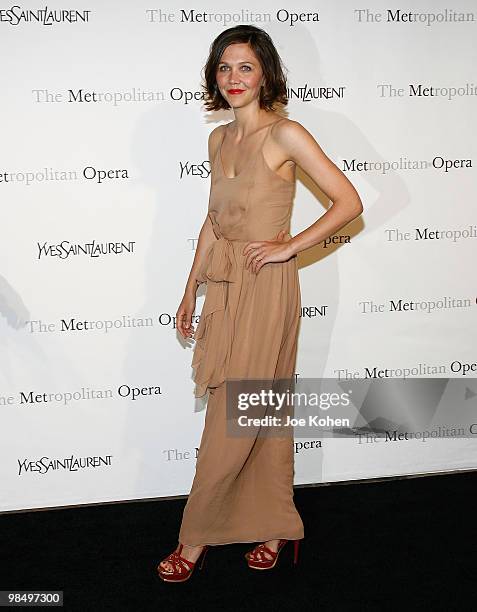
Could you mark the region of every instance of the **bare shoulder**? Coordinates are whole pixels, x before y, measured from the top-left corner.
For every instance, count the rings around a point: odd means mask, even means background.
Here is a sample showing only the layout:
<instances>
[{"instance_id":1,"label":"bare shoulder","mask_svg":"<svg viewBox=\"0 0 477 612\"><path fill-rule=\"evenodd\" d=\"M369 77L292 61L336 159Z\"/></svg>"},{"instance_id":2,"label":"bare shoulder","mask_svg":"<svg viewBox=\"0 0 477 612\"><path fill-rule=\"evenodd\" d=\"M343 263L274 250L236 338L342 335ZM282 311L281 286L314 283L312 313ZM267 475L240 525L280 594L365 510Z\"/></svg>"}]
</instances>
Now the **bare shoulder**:
<instances>
[{"instance_id":1,"label":"bare shoulder","mask_svg":"<svg viewBox=\"0 0 477 612\"><path fill-rule=\"evenodd\" d=\"M310 133L302 124L295 120L284 118L281 120L277 121L272 130L273 137L277 144L286 151L290 152L314 140L313 136Z\"/></svg>"},{"instance_id":2,"label":"bare shoulder","mask_svg":"<svg viewBox=\"0 0 477 612\"><path fill-rule=\"evenodd\" d=\"M362 203L356 190L345 174L334 163L326 154L310 132L297 121L288 120L277 123L274 136L278 147L282 150L282 154L299 166L320 188L327 197L334 202L338 200L347 200L353 203L353 209L362 211Z\"/></svg>"},{"instance_id":3,"label":"bare shoulder","mask_svg":"<svg viewBox=\"0 0 477 612\"><path fill-rule=\"evenodd\" d=\"M235 125L235 120L232 121L225 124L221 124L215 127L209 134L208 140L209 158L212 159L220 144L224 136L226 130L229 125Z\"/></svg>"},{"instance_id":4,"label":"bare shoulder","mask_svg":"<svg viewBox=\"0 0 477 612\"><path fill-rule=\"evenodd\" d=\"M225 128L224 124L216 126L209 134L208 141L208 149L209 159L212 160L217 150L221 140L223 136L223 132Z\"/></svg>"},{"instance_id":5,"label":"bare shoulder","mask_svg":"<svg viewBox=\"0 0 477 612\"><path fill-rule=\"evenodd\" d=\"M209 134L208 140L209 144L213 145L221 139L224 130L226 126L226 124L223 124L216 126Z\"/></svg>"}]
</instances>

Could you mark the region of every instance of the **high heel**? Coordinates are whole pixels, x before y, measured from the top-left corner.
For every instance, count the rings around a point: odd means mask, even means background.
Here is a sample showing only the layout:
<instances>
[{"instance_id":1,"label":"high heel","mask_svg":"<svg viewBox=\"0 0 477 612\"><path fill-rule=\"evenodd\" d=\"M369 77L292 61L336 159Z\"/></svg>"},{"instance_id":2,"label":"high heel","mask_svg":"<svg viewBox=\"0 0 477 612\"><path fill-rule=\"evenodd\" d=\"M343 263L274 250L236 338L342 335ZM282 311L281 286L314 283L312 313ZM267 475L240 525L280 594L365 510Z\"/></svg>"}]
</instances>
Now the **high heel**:
<instances>
[{"instance_id":1,"label":"high heel","mask_svg":"<svg viewBox=\"0 0 477 612\"><path fill-rule=\"evenodd\" d=\"M279 553L289 540L284 539L280 539L278 544L277 551L273 551L263 543L258 545L251 551L247 552L245 556L249 567L253 569L272 569L277 563ZM298 561L298 553L300 540L293 540L294 544L294 551L293 564L296 565ZM267 553L271 558L266 557Z\"/></svg>"},{"instance_id":2,"label":"high heel","mask_svg":"<svg viewBox=\"0 0 477 612\"><path fill-rule=\"evenodd\" d=\"M173 567L172 571L168 571L159 565L156 567L159 577L166 582L183 582L189 579L195 567L199 562L199 569L202 569L206 553L209 547L208 544L204 546L196 562L193 562L181 556L183 544L180 544L179 549L175 551L163 560L165 562L169 562Z\"/></svg>"}]
</instances>

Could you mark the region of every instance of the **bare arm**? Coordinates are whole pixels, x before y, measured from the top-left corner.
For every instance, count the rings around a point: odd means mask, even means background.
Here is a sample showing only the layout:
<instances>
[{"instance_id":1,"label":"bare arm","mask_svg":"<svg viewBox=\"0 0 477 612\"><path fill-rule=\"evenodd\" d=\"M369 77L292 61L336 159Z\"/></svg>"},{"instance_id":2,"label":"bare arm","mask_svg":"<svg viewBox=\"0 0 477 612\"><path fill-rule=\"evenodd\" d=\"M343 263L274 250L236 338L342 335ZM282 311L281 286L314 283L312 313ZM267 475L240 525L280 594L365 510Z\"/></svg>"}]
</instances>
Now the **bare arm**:
<instances>
[{"instance_id":1,"label":"bare arm","mask_svg":"<svg viewBox=\"0 0 477 612\"><path fill-rule=\"evenodd\" d=\"M362 213L363 209L361 200L355 188L345 175L326 155L313 137L302 125L295 121L290 120L281 123L274 136L276 143L284 152L288 159L293 160L320 188L334 204L314 223L288 241L288 246L292 255L318 244L333 234Z\"/></svg>"},{"instance_id":2,"label":"bare arm","mask_svg":"<svg viewBox=\"0 0 477 612\"><path fill-rule=\"evenodd\" d=\"M207 251L212 243L216 241L216 238L212 228L212 224L208 214L200 231L193 262L189 276L185 288L184 295L191 294L195 296L198 285L197 277Z\"/></svg>"},{"instance_id":3,"label":"bare arm","mask_svg":"<svg viewBox=\"0 0 477 612\"><path fill-rule=\"evenodd\" d=\"M191 269L185 288L184 295L191 294L195 296L198 285L197 277L200 269L204 261L207 252L212 243L216 241L216 237L213 230L211 221L207 213L206 217L199 233L199 237L193 263ZM208 143L208 152L209 160L213 160L219 141L218 127L209 134Z\"/></svg>"},{"instance_id":4,"label":"bare arm","mask_svg":"<svg viewBox=\"0 0 477 612\"><path fill-rule=\"evenodd\" d=\"M193 337L194 331L194 325L192 325L192 317L195 310L197 289L199 284L198 277L206 256L208 250L213 243L217 239L213 231L212 223L207 212L206 217L202 225L193 262L186 285L183 297L176 314L177 328L180 334L185 338L189 338ZM209 160L213 160L218 142L218 128L216 128L209 134L208 145L208 150Z\"/></svg>"}]
</instances>

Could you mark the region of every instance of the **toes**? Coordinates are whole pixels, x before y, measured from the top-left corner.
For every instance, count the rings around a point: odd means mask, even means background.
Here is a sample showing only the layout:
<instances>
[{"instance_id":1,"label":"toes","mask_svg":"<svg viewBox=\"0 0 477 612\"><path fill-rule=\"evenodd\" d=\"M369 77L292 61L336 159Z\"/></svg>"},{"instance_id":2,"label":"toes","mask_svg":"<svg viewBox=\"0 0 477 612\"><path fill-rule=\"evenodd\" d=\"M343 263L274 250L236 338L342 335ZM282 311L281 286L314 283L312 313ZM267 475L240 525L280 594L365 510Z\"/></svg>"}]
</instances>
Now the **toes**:
<instances>
[{"instance_id":1,"label":"toes","mask_svg":"<svg viewBox=\"0 0 477 612\"><path fill-rule=\"evenodd\" d=\"M172 571L172 567L170 563L165 561L161 561L159 565L161 566L159 567L167 572L171 572Z\"/></svg>"},{"instance_id":2,"label":"toes","mask_svg":"<svg viewBox=\"0 0 477 612\"><path fill-rule=\"evenodd\" d=\"M248 559L257 562L273 561L274 557L266 550L265 550L263 545L260 545L248 553Z\"/></svg>"}]
</instances>

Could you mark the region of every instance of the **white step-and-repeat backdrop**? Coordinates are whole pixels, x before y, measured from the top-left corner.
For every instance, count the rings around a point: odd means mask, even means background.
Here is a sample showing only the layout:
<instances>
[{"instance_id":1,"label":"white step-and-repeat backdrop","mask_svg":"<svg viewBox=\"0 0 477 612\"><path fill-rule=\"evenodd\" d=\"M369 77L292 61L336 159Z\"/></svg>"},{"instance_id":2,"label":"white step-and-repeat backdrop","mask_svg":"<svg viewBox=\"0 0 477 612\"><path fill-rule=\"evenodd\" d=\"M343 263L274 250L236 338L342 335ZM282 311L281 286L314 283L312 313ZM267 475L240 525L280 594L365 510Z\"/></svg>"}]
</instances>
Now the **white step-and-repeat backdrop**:
<instances>
[{"instance_id":1,"label":"white step-and-repeat backdrop","mask_svg":"<svg viewBox=\"0 0 477 612\"><path fill-rule=\"evenodd\" d=\"M0 511L187 494L191 485L206 405L193 397L192 348L176 331L174 317L181 298L207 208L210 179L206 137L217 124L233 120L231 112L205 113L201 98L201 71L213 39L225 28L248 22L269 32L289 73L289 117L303 124L359 190L365 213L324 243L299 255L302 308L297 377L415 377L466 378L461 397L455 397L456 410L470 409L467 426L455 428L452 409L425 440L400 436L378 440L364 435L296 440L296 485L477 467L476 433L476 381L476 196L477 6L474 1L367 2L365 7L346 0L284 4L208 2L204 4L112 1L41 4L33 0L0 5L2 64L0 179L1 208L0 273ZM307 176L299 172L291 233L305 229L324 213L330 202ZM201 287L197 315L205 298Z\"/></svg>"}]
</instances>

